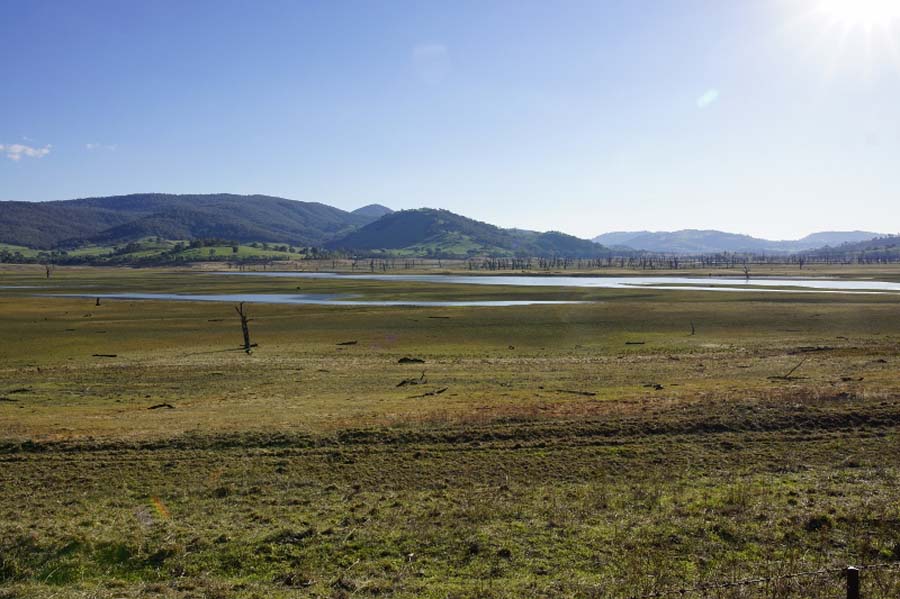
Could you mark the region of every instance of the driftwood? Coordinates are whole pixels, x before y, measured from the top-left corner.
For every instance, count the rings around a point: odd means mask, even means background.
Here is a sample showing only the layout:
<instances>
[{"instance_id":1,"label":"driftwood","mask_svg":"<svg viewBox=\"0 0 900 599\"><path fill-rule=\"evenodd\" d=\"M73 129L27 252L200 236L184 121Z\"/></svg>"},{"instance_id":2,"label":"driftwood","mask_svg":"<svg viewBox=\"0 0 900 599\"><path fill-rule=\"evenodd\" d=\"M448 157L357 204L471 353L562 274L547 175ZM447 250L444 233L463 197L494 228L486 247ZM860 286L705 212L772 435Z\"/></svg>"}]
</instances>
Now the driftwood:
<instances>
[{"instance_id":1,"label":"driftwood","mask_svg":"<svg viewBox=\"0 0 900 599\"><path fill-rule=\"evenodd\" d=\"M425 377L425 372L423 371L418 379L416 378L411 378L405 379L398 383L397 387L401 387L409 385L413 385L426 384L427 380Z\"/></svg>"},{"instance_id":2,"label":"driftwood","mask_svg":"<svg viewBox=\"0 0 900 599\"><path fill-rule=\"evenodd\" d=\"M401 364L420 364L425 363L425 359L410 357L404 357L400 359L399 358L398 363Z\"/></svg>"},{"instance_id":3,"label":"driftwood","mask_svg":"<svg viewBox=\"0 0 900 599\"><path fill-rule=\"evenodd\" d=\"M625 345L643 345L647 342L643 341L627 341L626 340Z\"/></svg>"},{"instance_id":4,"label":"driftwood","mask_svg":"<svg viewBox=\"0 0 900 599\"><path fill-rule=\"evenodd\" d=\"M358 341L354 340L350 341L340 342L335 345L339 346L350 346L357 345Z\"/></svg>"},{"instance_id":5,"label":"driftwood","mask_svg":"<svg viewBox=\"0 0 900 599\"><path fill-rule=\"evenodd\" d=\"M148 407L147 409L149 410L166 409L175 409L175 406L172 405L168 403L160 403L162 404L158 404Z\"/></svg>"},{"instance_id":6,"label":"driftwood","mask_svg":"<svg viewBox=\"0 0 900 599\"><path fill-rule=\"evenodd\" d=\"M420 395L411 396L406 399L413 399L422 398L439 395L447 391L449 389L446 387L443 388L424 393Z\"/></svg>"},{"instance_id":7,"label":"driftwood","mask_svg":"<svg viewBox=\"0 0 900 599\"><path fill-rule=\"evenodd\" d=\"M559 393L572 394L576 395L592 397L597 395L597 393L593 392L579 391L575 390L559 389L555 389L552 391Z\"/></svg>"},{"instance_id":8,"label":"driftwood","mask_svg":"<svg viewBox=\"0 0 900 599\"><path fill-rule=\"evenodd\" d=\"M93 354L92 357L116 358L118 354L101 354L97 353L99 354Z\"/></svg>"},{"instance_id":9,"label":"driftwood","mask_svg":"<svg viewBox=\"0 0 900 599\"><path fill-rule=\"evenodd\" d=\"M774 376L769 377L770 380L791 380L792 374L798 370L807 360L806 357L784 375Z\"/></svg>"}]
</instances>

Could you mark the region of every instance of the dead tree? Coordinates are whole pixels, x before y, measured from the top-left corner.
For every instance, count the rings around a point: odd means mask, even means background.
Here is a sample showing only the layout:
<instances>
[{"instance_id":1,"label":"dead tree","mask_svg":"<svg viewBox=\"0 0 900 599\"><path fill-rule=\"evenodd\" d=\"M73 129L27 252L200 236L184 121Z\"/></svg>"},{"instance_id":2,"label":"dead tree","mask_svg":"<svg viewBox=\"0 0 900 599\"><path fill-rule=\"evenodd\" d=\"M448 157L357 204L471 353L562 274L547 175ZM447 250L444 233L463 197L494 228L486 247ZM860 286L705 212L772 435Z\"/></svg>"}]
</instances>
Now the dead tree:
<instances>
[{"instance_id":1,"label":"dead tree","mask_svg":"<svg viewBox=\"0 0 900 599\"><path fill-rule=\"evenodd\" d=\"M751 268L749 264L750 263L745 263L742 269L744 273L746 281L750 281L750 276Z\"/></svg>"},{"instance_id":2,"label":"dead tree","mask_svg":"<svg viewBox=\"0 0 900 599\"><path fill-rule=\"evenodd\" d=\"M53 265L49 263L45 264L44 265L45 269L46 279L50 278L53 271Z\"/></svg>"},{"instance_id":3,"label":"dead tree","mask_svg":"<svg viewBox=\"0 0 900 599\"><path fill-rule=\"evenodd\" d=\"M240 318L243 336L243 345L244 351L249 355L252 351L253 344L251 344L248 324L250 321L248 314L244 308L244 302L241 302L235 309Z\"/></svg>"}]
</instances>

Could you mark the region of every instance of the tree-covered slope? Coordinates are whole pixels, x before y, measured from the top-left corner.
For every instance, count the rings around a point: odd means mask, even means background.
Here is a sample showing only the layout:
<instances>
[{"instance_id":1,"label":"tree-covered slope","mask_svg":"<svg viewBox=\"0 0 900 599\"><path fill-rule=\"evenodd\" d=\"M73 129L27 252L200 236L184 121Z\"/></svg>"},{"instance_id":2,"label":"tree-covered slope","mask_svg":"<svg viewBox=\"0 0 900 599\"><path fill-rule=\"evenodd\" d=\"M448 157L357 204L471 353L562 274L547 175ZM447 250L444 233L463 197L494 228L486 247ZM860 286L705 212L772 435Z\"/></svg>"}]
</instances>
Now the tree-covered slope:
<instances>
[{"instance_id":1,"label":"tree-covered slope","mask_svg":"<svg viewBox=\"0 0 900 599\"><path fill-rule=\"evenodd\" d=\"M0 242L40 248L48 248L82 242L122 242L149 236L160 236L179 239L217 237L242 241L262 241L285 242L301 245L321 245L326 241L342 235L377 218L366 213L350 213L321 203L303 202L268 196L222 194L196 195L135 194L130 195L35 203L19 202L0 202Z\"/></svg>"},{"instance_id":2,"label":"tree-covered slope","mask_svg":"<svg viewBox=\"0 0 900 599\"><path fill-rule=\"evenodd\" d=\"M585 256L596 256L606 254L606 249L592 242L558 232L542 233L501 228L465 217L448 211L425 208L392 213L326 245L333 249L358 250L406 250L417 253L429 252L446 255L499 254Z\"/></svg>"}]
</instances>

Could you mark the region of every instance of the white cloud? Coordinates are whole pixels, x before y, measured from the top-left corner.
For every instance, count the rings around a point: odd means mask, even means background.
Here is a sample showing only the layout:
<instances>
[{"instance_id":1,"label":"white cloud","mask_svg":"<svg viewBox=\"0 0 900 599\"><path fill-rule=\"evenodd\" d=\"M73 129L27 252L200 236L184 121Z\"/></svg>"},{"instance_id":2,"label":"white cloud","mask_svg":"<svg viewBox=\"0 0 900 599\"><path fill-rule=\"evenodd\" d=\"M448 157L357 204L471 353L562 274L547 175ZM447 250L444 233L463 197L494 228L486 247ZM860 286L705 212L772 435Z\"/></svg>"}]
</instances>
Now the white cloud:
<instances>
[{"instance_id":1,"label":"white cloud","mask_svg":"<svg viewBox=\"0 0 900 599\"><path fill-rule=\"evenodd\" d=\"M427 43L418 45L414 47L412 53L413 65L419 77L426 83L434 85L444 81L450 70L450 58L448 49L445 45L437 43Z\"/></svg>"},{"instance_id":2,"label":"white cloud","mask_svg":"<svg viewBox=\"0 0 900 599\"><path fill-rule=\"evenodd\" d=\"M703 109L718 101L720 95L719 90L714 88L710 88L701 95L696 101L697 107Z\"/></svg>"},{"instance_id":3,"label":"white cloud","mask_svg":"<svg viewBox=\"0 0 900 599\"><path fill-rule=\"evenodd\" d=\"M47 145L42 148L33 147L21 144L14 144L6 145L0 144L0 153L5 154L6 157L14 161L19 161L22 157L37 158L41 158L49 154L52 147L51 145Z\"/></svg>"},{"instance_id":4,"label":"white cloud","mask_svg":"<svg viewBox=\"0 0 900 599\"><path fill-rule=\"evenodd\" d=\"M90 143L85 144L85 149L90 151L97 150L101 150L116 151L118 145L114 144L108 144Z\"/></svg>"}]
</instances>

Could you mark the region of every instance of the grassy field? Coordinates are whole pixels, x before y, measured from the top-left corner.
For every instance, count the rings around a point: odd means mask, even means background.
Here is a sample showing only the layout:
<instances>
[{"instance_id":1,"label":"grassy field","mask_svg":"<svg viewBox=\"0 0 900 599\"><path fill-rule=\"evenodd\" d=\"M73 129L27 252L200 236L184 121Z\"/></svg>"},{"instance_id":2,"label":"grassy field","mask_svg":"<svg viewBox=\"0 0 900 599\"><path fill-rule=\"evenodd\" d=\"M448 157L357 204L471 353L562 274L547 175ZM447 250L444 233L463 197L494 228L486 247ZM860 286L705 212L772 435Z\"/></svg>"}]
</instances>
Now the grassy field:
<instances>
[{"instance_id":1,"label":"grassy field","mask_svg":"<svg viewBox=\"0 0 900 599\"><path fill-rule=\"evenodd\" d=\"M227 277L190 271L58 268L49 281L37 267L9 267L0 274L0 597L629 597L701 583L900 560L900 375L900 302L896 296L452 286L416 283ZM98 294L124 291L192 293L347 293L370 299L571 299L591 303L507 308L410 308L250 305L254 353L240 351L240 326L231 304L109 300L34 295L69 293ZM843 587L835 574L681 595L695 597L840 597ZM867 597L897 597L900 568L863 572ZM898 271L855 268L809 273L898 281Z\"/></svg>"}]
</instances>

